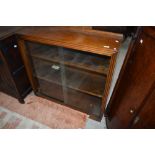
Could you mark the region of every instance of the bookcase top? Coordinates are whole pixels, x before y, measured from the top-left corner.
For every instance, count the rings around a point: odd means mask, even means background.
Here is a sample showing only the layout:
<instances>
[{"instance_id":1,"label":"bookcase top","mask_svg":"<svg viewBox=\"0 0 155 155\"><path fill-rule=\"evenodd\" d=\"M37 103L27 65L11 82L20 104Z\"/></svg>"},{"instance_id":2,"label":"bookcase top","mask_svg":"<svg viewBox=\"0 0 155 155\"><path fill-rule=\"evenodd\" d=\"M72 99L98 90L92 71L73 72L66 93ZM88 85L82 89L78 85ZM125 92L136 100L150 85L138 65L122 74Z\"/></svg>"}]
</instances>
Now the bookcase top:
<instances>
[{"instance_id":1,"label":"bookcase top","mask_svg":"<svg viewBox=\"0 0 155 155\"><path fill-rule=\"evenodd\" d=\"M94 30L79 30L67 29L59 27L27 27L23 29L17 32L17 33L21 39L27 40L46 44L50 45L54 45L73 49L84 51L97 54L109 56L112 56L113 54L118 52L119 48L123 38L122 36L123 35L106 32L102 32Z\"/></svg>"}]
</instances>

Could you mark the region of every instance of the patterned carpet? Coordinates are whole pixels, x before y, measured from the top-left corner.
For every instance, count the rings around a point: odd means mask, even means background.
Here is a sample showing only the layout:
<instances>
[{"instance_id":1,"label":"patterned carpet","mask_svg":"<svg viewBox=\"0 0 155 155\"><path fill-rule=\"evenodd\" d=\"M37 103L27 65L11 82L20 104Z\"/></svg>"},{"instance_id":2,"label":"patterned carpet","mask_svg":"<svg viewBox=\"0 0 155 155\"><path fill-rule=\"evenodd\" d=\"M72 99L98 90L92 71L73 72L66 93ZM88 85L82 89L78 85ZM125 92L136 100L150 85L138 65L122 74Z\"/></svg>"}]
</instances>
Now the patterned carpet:
<instances>
[{"instance_id":1,"label":"patterned carpet","mask_svg":"<svg viewBox=\"0 0 155 155\"><path fill-rule=\"evenodd\" d=\"M32 120L25 117L23 117L23 116L11 111L6 109L2 107L0 107L0 128L3 129L48 129L50 128L42 124Z\"/></svg>"},{"instance_id":2,"label":"patterned carpet","mask_svg":"<svg viewBox=\"0 0 155 155\"><path fill-rule=\"evenodd\" d=\"M87 116L86 114L80 112L67 107L48 100L36 96L31 93L31 94L27 96L25 100L26 102L25 104L21 104L14 98L5 94L0 92L0 109L1 107L0 120L1 128L44 128L63 129L70 129L85 128Z\"/></svg>"}]
</instances>

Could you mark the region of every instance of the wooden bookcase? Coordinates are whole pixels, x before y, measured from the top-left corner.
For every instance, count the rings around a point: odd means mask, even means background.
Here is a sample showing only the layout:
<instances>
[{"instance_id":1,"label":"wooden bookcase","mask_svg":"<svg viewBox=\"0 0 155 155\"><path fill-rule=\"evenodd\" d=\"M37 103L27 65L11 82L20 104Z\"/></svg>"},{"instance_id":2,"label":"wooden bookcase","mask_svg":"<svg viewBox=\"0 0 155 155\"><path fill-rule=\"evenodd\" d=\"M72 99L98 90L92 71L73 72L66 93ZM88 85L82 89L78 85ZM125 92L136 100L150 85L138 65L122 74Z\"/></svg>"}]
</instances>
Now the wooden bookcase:
<instances>
[{"instance_id":1,"label":"wooden bookcase","mask_svg":"<svg viewBox=\"0 0 155 155\"><path fill-rule=\"evenodd\" d=\"M1 91L10 95L18 99L20 103L24 103L24 99L28 93L32 90L29 79L28 78L21 56L18 46L17 40L15 35L11 35L11 36L4 37L0 39L0 91Z\"/></svg>"},{"instance_id":2,"label":"wooden bookcase","mask_svg":"<svg viewBox=\"0 0 155 155\"><path fill-rule=\"evenodd\" d=\"M25 29L18 33L18 42L28 75L32 85L34 91L37 95L45 97L50 99L54 99L65 105L89 114L92 118L100 120L104 112L106 102L114 69L116 56L119 49L120 43L122 39L122 35L117 35L110 33L100 33L96 31L92 30L88 30L82 31L78 30L53 28L49 27L40 27L33 29Z\"/></svg>"}]
</instances>

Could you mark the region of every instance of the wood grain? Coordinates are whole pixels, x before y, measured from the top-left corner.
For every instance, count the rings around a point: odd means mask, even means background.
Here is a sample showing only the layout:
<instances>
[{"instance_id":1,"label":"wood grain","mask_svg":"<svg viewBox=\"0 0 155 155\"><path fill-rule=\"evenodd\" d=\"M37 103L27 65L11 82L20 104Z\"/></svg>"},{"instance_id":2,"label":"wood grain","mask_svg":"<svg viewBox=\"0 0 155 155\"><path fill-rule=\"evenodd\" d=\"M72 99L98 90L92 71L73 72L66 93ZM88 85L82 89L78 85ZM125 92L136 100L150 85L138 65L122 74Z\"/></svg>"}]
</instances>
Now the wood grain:
<instances>
[{"instance_id":1,"label":"wood grain","mask_svg":"<svg viewBox=\"0 0 155 155\"><path fill-rule=\"evenodd\" d=\"M39 79L43 80L45 81L41 83L47 82L46 87L51 86L52 89L52 84L50 85L50 80L55 77L55 75L51 75L49 80L48 76L50 71L46 75L46 77L40 76L33 76L37 71L38 65L33 60L37 56L30 52L32 52L37 44L45 48L42 53L47 53L45 45L47 45L50 47L55 46L62 50L65 54L66 50L64 49L69 49L69 52L74 51L74 53L79 53L77 52L85 53L86 57L98 57L102 58L104 57L110 61L110 65L107 66L104 58L102 66L107 67L106 76L97 74L93 71L86 68L91 68L91 66L84 67L87 65L83 62L82 66L79 67L78 62L73 61L74 65L72 65L68 60L68 64L63 60L62 64L59 58L59 62L53 62L55 56L49 57L50 61L41 54L37 59L46 62L51 63L51 67L53 63L59 64L64 67L66 72L67 68L72 68L72 73L69 77L63 72L63 78L68 79L74 76L75 78L66 83L66 79L62 84L66 91L63 91L68 98L67 103L64 98L64 104L82 110L88 113L91 117L100 119L103 114L110 87L111 82L114 69L116 56L120 46L121 42L121 38L119 35L115 35L111 33L107 33L105 32L101 33L98 31L87 29L81 31L80 29L53 28L49 27L38 27L36 28L25 29L17 33L19 39L19 43L23 59L24 60L28 75L34 90L38 94L43 95L46 93L45 97L50 97L46 94L51 93L55 93L50 91L46 91L45 87L43 91L39 92L37 91L42 89L38 83ZM31 42L34 46L28 47L28 42ZM53 90L56 91L62 92L61 88L58 90ZM63 95L59 94L61 100ZM76 93L78 97L77 99L75 99ZM52 81L56 83L56 79ZM44 63L39 63L42 64L42 68ZM39 48L36 49L39 51ZM32 51L30 50L32 47ZM95 61L97 62L97 58ZM77 83L82 82L79 84ZM84 102L80 101L83 100ZM53 53L53 51L50 52Z\"/></svg>"},{"instance_id":2,"label":"wood grain","mask_svg":"<svg viewBox=\"0 0 155 155\"><path fill-rule=\"evenodd\" d=\"M107 112L108 117L107 120L107 124L109 128L131 128L133 123L138 115L139 112L144 105L145 104L147 104L146 99L149 94L153 91L152 87L155 81L154 70L155 72L155 65L154 60L155 54L154 49L155 51L155 40L153 36L155 36L155 35L152 34L155 34L153 29L149 27L144 27L138 32L138 36L137 36L135 41L133 40L134 44L131 45L133 45L129 50L129 52L126 58L125 63L121 71L118 81L116 85L111 99L108 105ZM145 118L143 121L145 122Z\"/></svg>"},{"instance_id":3,"label":"wood grain","mask_svg":"<svg viewBox=\"0 0 155 155\"><path fill-rule=\"evenodd\" d=\"M77 50L81 50L87 52L89 52L102 55L110 56L118 51L120 46L120 42L121 42L120 38L117 39L112 37L111 35L107 36L93 34L79 31L75 31L60 29L55 29L49 28L48 30L45 26L45 28L40 27L42 28L28 29L24 29L18 32L18 33L22 39L31 41L35 42L36 41L40 43L51 45L54 45L69 48Z\"/></svg>"}]
</instances>

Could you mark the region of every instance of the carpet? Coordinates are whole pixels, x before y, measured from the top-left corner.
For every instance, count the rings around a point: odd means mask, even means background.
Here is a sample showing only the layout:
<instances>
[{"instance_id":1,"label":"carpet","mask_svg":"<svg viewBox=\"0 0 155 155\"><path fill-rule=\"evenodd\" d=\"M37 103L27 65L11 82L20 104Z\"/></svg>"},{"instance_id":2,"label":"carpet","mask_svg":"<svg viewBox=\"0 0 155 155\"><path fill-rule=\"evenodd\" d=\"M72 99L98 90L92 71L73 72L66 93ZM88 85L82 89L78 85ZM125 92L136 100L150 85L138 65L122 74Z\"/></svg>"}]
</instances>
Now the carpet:
<instances>
[{"instance_id":1,"label":"carpet","mask_svg":"<svg viewBox=\"0 0 155 155\"><path fill-rule=\"evenodd\" d=\"M0 106L0 129L48 129L50 128L40 123L35 121L22 116L23 115L18 114L7 109Z\"/></svg>"},{"instance_id":2,"label":"carpet","mask_svg":"<svg viewBox=\"0 0 155 155\"><path fill-rule=\"evenodd\" d=\"M13 112L15 112L27 118L35 121L40 123L53 129L72 129L85 128L86 122L88 116L84 113L77 111L67 107L48 100L42 98L34 95L32 93L28 95L25 99L25 104L20 104L17 99L14 98L1 92L0 93L0 106L9 110Z\"/></svg>"}]
</instances>

